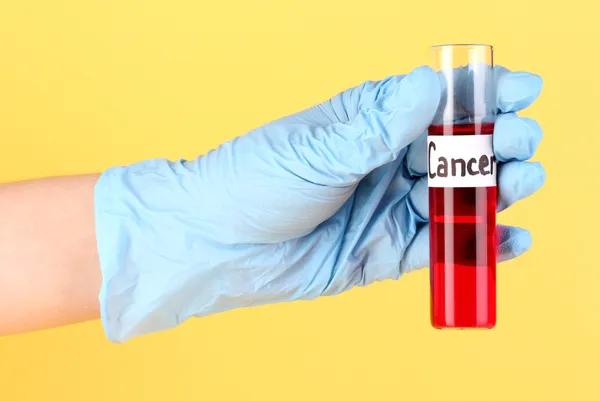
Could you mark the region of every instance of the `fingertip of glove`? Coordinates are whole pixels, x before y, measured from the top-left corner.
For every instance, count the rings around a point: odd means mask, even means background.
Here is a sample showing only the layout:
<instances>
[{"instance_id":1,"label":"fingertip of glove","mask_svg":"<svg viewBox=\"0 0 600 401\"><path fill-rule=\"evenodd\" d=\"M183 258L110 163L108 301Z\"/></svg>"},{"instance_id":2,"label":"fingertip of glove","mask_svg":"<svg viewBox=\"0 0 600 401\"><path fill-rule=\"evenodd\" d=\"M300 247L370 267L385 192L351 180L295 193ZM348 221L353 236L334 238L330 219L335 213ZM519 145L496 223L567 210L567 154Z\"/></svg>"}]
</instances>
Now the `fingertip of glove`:
<instances>
[{"instance_id":1,"label":"fingertip of glove","mask_svg":"<svg viewBox=\"0 0 600 401\"><path fill-rule=\"evenodd\" d=\"M398 79L387 79L385 83L387 87L382 92L386 98L383 106L387 109L403 109L410 110L420 105L430 103L437 100L435 94L439 99L440 85L440 81L437 74L429 67L423 66L415 69L408 74Z\"/></svg>"},{"instance_id":2,"label":"fingertip of glove","mask_svg":"<svg viewBox=\"0 0 600 401\"><path fill-rule=\"evenodd\" d=\"M411 132L419 133L423 132L430 123L437 109L440 97L441 86L439 76L429 67L423 66L415 69L398 82L395 90L389 91L390 95L386 97L380 105L382 112L393 111L400 117L403 122L403 127Z\"/></svg>"},{"instance_id":3,"label":"fingertip of glove","mask_svg":"<svg viewBox=\"0 0 600 401\"><path fill-rule=\"evenodd\" d=\"M504 227L499 233L500 240L499 249L499 262L507 261L522 255L532 246L532 237L530 232L525 229L517 227Z\"/></svg>"},{"instance_id":4,"label":"fingertip of glove","mask_svg":"<svg viewBox=\"0 0 600 401\"><path fill-rule=\"evenodd\" d=\"M439 75L431 68L427 66L421 66L410 72L400 84L400 91L406 94L414 95L415 99L431 103L435 103L436 108L439 100L439 96L441 89L441 84Z\"/></svg>"},{"instance_id":5,"label":"fingertip of glove","mask_svg":"<svg viewBox=\"0 0 600 401\"><path fill-rule=\"evenodd\" d=\"M520 165L524 170L522 171L523 183L524 184L522 194L523 197L529 196L538 190L544 185L546 178L546 172L544 168L540 162L530 162L526 163L520 163Z\"/></svg>"},{"instance_id":6,"label":"fingertip of glove","mask_svg":"<svg viewBox=\"0 0 600 401\"><path fill-rule=\"evenodd\" d=\"M544 184L546 179L546 171L542 164L539 162L532 162L533 167L534 171L534 175L537 179L537 180L540 184L540 186Z\"/></svg>"},{"instance_id":7,"label":"fingertip of glove","mask_svg":"<svg viewBox=\"0 0 600 401\"><path fill-rule=\"evenodd\" d=\"M517 256L521 255L529 249L532 245L533 239L531 234L528 230L524 229L519 229L518 233L515 236L514 241L515 245L513 249L516 255Z\"/></svg>"},{"instance_id":8,"label":"fingertip of glove","mask_svg":"<svg viewBox=\"0 0 600 401\"><path fill-rule=\"evenodd\" d=\"M509 112L521 110L527 107L535 101L539 96L542 90L543 85L543 81L542 77L536 74L528 72L512 72L501 75L498 84L498 106L502 112Z\"/></svg>"},{"instance_id":9,"label":"fingertip of glove","mask_svg":"<svg viewBox=\"0 0 600 401\"><path fill-rule=\"evenodd\" d=\"M508 113L502 115L497 119L496 124L494 140L495 152L499 161L506 162L518 160L527 160L533 157L542 139L543 133L541 126L535 120L524 117L519 117L514 113Z\"/></svg>"}]
</instances>

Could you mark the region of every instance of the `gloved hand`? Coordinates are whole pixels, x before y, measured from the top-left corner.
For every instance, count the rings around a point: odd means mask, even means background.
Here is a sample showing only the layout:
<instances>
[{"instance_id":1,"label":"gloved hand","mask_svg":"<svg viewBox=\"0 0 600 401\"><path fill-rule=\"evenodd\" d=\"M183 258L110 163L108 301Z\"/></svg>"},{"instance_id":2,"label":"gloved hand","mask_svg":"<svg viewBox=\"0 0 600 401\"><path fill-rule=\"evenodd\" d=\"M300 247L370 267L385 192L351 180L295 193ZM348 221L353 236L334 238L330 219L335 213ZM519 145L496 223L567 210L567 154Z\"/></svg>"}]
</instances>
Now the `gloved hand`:
<instances>
[{"instance_id":1,"label":"gloved hand","mask_svg":"<svg viewBox=\"0 0 600 401\"><path fill-rule=\"evenodd\" d=\"M314 107L259 128L191 161L149 160L126 167L115 167L104 172L97 184L95 196L97 236L103 279L100 296L102 319L108 338L119 343L143 334L173 327L190 317L206 315L240 307L304 299L334 294L383 279L396 279L403 273L426 266L429 258L425 135L440 100L440 81L434 71L423 66L404 76L393 76L378 82L367 82ZM541 165L524 161L533 155L542 135L539 125L532 120L517 117L514 113L530 105L540 93L542 82L539 76L497 68L498 103L501 114L496 123L494 146L499 165L499 211L540 189L546 175ZM522 254L531 244L530 234L525 229L499 226L498 261L503 261Z\"/></svg>"}]
</instances>

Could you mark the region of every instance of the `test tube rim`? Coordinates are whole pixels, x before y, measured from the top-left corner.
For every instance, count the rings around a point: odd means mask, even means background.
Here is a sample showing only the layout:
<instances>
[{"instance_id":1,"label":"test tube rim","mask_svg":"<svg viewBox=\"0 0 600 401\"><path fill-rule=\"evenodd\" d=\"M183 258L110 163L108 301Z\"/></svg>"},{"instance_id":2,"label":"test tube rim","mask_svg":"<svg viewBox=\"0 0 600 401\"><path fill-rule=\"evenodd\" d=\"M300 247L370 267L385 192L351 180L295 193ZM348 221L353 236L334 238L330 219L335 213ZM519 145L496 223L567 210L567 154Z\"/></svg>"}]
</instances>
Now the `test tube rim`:
<instances>
[{"instance_id":1,"label":"test tube rim","mask_svg":"<svg viewBox=\"0 0 600 401\"><path fill-rule=\"evenodd\" d=\"M493 45L477 43L459 43L457 44L440 44L431 46L431 48L454 47L485 47L491 49L493 49Z\"/></svg>"}]
</instances>

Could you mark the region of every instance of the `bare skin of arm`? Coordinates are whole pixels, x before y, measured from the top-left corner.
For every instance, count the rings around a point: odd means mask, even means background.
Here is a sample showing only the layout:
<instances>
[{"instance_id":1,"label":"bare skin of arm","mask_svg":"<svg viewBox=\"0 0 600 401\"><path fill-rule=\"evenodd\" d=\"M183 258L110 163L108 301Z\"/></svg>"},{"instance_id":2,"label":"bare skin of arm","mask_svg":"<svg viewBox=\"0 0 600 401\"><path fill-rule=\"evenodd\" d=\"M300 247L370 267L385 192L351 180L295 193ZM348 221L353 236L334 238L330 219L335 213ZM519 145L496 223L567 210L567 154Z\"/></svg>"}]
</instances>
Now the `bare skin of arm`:
<instances>
[{"instance_id":1,"label":"bare skin of arm","mask_svg":"<svg viewBox=\"0 0 600 401\"><path fill-rule=\"evenodd\" d=\"M100 318L98 297L101 281L94 226L94 187L99 175L81 175L79 176L49 178L12 183L0 184L0 336L56 327Z\"/></svg>"}]
</instances>

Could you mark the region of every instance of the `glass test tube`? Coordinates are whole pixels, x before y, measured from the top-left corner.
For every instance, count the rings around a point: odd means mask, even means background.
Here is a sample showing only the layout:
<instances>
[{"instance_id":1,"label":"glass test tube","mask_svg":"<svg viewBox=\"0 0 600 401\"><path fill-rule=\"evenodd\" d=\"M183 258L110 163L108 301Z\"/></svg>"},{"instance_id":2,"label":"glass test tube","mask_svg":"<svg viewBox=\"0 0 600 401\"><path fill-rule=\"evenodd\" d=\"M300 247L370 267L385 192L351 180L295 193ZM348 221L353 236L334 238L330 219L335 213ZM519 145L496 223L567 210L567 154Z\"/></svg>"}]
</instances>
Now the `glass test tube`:
<instances>
[{"instance_id":1,"label":"glass test tube","mask_svg":"<svg viewBox=\"0 0 600 401\"><path fill-rule=\"evenodd\" d=\"M434 120L428 131L428 169L430 236L431 323L434 328L493 328L496 323L496 242L497 169L492 140L496 111L493 71L493 47L488 45L441 45L432 47L434 70L438 71L443 89L440 104Z\"/></svg>"}]
</instances>

